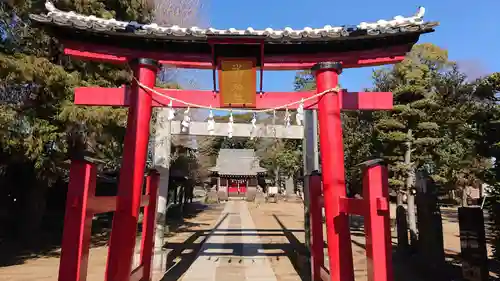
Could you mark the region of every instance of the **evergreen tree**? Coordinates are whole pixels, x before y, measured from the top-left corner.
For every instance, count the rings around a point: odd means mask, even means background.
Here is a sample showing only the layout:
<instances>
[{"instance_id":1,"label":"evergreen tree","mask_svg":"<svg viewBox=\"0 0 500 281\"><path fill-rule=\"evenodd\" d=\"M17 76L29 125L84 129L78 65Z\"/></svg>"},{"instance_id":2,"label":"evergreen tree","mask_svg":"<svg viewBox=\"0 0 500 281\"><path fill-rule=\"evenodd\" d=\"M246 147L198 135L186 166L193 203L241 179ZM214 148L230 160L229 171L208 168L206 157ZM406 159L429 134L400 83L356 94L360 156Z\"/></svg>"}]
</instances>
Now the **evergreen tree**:
<instances>
[{"instance_id":1,"label":"evergreen tree","mask_svg":"<svg viewBox=\"0 0 500 281\"><path fill-rule=\"evenodd\" d=\"M474 100L480 98L484 101L477 105L476 110L471 114L472 116L470 120L471 126L472 137L475 142L474 147L476 152L490 161L489 169L483 171L482 175L484 180L489 186L486 201L486 207L489 213L489 216L492 222L491 233L493 240L493 250L495 258L500 259L500 166L499 162L500 156L500 107L498 103L498 93L500 93L500 73L497 72L477 81L474 88L475 90Z\"/></svg>"},{"instance_id":2,"label":"evergreen tree","mask_svg":"<svg viewBox=\"0 0 500 281\"><path fill-rule=\"evenodd\" d=\"M436 93L432 83L437 73L447 67L447 52L433 45L426 44L415 46L412 51L403 62L392 67L379 70L374 72L375 90L393 92L394 98L394 110L383 112L375 112L375 131L377 135L376 149L390 165L390 186L399 192L413 187L415 169L433 158L433 147L441 141L438 134L439 126L435 121L435 116L429 113L437 107L436 98Z\"/></svg>"},{"instance_id":3,"label":"evergreen tree","mask_svg":"<svg viewBox=\"0 0 500 281\"><path fill-rule=\"evenodd\" d=\"M4 167L2 177L6 182L2 196L14 195L16 200L6 211L19 214L19 218L10 229L19 238L37 231L40 227L45 210L46 195L49 187L67 178L68 172L65 162L74 154L83 154L86 150L107 163L105 168L115 170L120 162L127 110L107 107L77 107L72 104L74 87L91 85L109 87L122 85L130 81L131 73L127 68L91 62L84 62L72 60L63 54L61 46L56 39L42 29L32 26L29 20L29 13L45 13L44 1L25 1L0 2L0 5L0 95L1 99L0 114L3 121L0 125L0 132L6 137L1 139L0 166ZM123 20L145 21L148 17L147 8L141 6L142 1L82 1L56 1L56 5L59 9L106 17L116 17ZM8 182L19 170L23 171L23 182Z\"/></svg>"}]
</instances>

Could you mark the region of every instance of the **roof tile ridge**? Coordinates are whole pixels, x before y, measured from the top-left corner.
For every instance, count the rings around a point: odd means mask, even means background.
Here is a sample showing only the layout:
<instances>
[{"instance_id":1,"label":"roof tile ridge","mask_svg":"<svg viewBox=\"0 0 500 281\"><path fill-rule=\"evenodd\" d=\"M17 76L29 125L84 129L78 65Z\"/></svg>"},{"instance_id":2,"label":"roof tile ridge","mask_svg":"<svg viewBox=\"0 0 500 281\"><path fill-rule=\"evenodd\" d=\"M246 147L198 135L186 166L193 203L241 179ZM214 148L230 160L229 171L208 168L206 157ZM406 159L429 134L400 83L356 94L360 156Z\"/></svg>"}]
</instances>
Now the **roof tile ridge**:
<instances>
[{"instance_id":1,"label":"roof tile ridge","mask_svg":"<svg viewBox=\"0 0 500 281\"><path fill-rule=\"evenodd\" d=\"M311 38L347 36L351 33L357 30L365 30L369 33L376 32L373 30L387 30L388 32L396 28L403 28L407 26L420 26L425 24L423 19L426 9L420 6L414 16L406 17L399 15L390 20L381 19L375 22L362 22L354 26L346 26L346 25L334 27L327 25L321 28L304 27L303 29L293 29L289 27L275 30L269 27L262 30L256 30L251 27L242 30L233 28L225 29L217 29L212 27L204 29L196 26L186 27L181 27L177 25L167 26L161 26L156 23L145 24L141 24L138 28L154 33L171 34L175 36L180 36L191 35L197 37L204 37L208 35L241 35L264 36L276 39L284 37L288 37L296 39L303 38ZM61 17L68 20L75 19L88 23L94 23L115 28L125 28L133 22L119 21L113 18L109 19L100 18L93 15L88 16L74 12L75 11L65 12L57 9L51 1L47 0L45 4L49 17L54 16Z\"/></svg>"}]
</instances>

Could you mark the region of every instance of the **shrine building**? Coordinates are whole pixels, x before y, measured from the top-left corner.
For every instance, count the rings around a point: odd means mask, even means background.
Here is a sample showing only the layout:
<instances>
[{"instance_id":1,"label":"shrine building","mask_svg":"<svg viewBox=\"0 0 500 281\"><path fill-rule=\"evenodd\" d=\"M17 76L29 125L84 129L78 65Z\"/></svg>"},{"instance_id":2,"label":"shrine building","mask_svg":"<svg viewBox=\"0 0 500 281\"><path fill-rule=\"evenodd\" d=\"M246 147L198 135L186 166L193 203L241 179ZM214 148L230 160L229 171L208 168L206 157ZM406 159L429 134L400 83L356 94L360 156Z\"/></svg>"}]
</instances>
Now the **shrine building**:
<instances>
[{"instance_id":1,"label":"shrine building","mask_svg":"<svg viewBox=\"0 0 500 281\"><path fill-rule=\"evenodd\" d=\"M264 176L267 171L265 168L260 167L259 160L253 149L220 149L216 162L216 166L208 169L212 172L212 177L216 179L219 197L220 199L224 200L228 197L254 197L258 183L258 178Z\"/></svg>"}]
</instances>

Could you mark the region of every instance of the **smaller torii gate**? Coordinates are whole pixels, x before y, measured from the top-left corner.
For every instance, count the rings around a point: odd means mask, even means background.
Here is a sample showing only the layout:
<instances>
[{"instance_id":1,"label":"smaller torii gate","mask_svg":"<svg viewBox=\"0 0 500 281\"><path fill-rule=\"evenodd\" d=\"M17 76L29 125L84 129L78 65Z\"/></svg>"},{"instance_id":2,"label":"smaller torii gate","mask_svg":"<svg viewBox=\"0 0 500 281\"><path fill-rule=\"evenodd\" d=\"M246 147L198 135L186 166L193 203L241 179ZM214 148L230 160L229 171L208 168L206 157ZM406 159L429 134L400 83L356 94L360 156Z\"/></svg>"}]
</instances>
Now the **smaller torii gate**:
<instances>
[{"instance_id":1,"label":"smaller torii gate","mask_svg":"<svg viewBox=\"0 0 500 281\"><path fill-rule=\"evenodd\" d=\"M139 209L141 202L152 106L184 107L193 103L203 107L292 110L301 106L305 109L317 109L319 122L322 174L311 176L311 251L313 280L354 281L354 275L348 214L357 214L366 216L367 253L369 281L392 281L387 172L386 167L374 161L366 164L364 176L365 200L355 200L346 197L342 128L340 110L387 110L392 108L392 93L357 92L349 93L338 88L338 79L344 69L380 65L400 62L423 33L432 32L437 23L423 21L424 9L409 17L398 16L388 21L383 20L351 26L276 30L232 29L162 27L155 24L142 24L105 19L60 11L47 1L48 14L30 15L33 21L51 30L65 46L64 52L72 57L96 61L131 65L134 77L130 87L110 88L75 88L75 105L127 106L129 110L117 198L112 198L114 214L105 281L151 280L150 268L153 231L145 232L143 248L143 258L139 267L132 270L132 263ZM89 162L72 161L69 195L81 190L69 199L67 205L59 281L86 280L90 221L87 212L90 186L95 178L95 170ZM161 64L187 68L213 69L214 89L210 91L171 90L155 88L156 75ZM317 92L293 92L271 93L262 91L264 70L296 70L311 69L316 77ZM329 273L324 270L321 205L325 207L329 264ZM260 73L260 90L256 84L257 68ZM215 79L218 70L219 84Z\"/></svg>"}]
</instances>

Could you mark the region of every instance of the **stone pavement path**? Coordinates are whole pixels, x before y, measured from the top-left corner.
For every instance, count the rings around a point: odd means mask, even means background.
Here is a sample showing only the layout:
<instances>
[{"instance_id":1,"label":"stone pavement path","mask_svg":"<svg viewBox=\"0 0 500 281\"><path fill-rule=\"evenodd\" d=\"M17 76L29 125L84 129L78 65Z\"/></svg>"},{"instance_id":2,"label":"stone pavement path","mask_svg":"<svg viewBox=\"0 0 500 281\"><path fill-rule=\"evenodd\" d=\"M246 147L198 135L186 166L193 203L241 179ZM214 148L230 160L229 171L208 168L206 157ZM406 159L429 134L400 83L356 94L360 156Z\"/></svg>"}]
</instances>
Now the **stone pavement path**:
<instances>
[{"instance_id":1,"label":"stone pavement path","mask_svg":"<svg viewBox=\"0 0 500 281\"><path fill-rule=\"evenodd\" d=\"M265 256L260 255L262 244L260 237L256 232L255 225L245 201L230 201L225 204L225 207L220 216L216 228L212 230L207 239L202 246L195 260L181 280L184 281L199 281L203 280L210 281L214 280L221 281L249 280L256 281L273 281L277 280L275 275L268 260Z\"/></svg>"}]
</instances>

